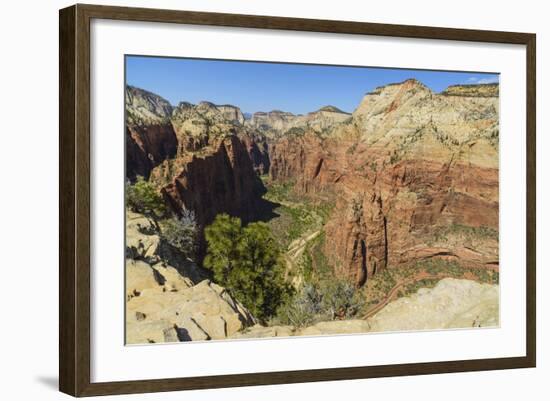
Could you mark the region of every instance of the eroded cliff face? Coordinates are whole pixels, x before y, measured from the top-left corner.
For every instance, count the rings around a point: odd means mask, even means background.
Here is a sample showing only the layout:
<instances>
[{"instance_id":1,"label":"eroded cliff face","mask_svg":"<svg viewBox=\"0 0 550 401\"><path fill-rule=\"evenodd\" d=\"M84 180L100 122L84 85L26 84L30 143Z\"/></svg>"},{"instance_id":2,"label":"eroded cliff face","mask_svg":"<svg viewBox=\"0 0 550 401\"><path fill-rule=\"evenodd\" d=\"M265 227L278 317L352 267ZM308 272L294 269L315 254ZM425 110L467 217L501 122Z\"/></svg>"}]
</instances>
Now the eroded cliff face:
<instances>
[{"instance_id":1,"label":"eroded cliff face","mask_svg":"<svg viewBox=\"0 0 550 401\"><path fill-rule=\"evenodd\" d=\"M310 130L301 135L286 135L270 147L270 177L276 181L294 180L296 191L306 194L328 191L337 195L336 206L325 227L327 238L325 252L340 274L352 278L360 285L371 275L388 266L398 266L430 258L455 260L464 266L493 268L498 265L498 238L476 238L474 245L464 242L465 229L498 230L498 98L488 96L485 86L481 96L473 96L476 88L468 88L466 96L435 94L417 81L411 80L380 88L366 96L353 114L353 119L334 128L328 136L319 135ZM446 232L439 238L435 233Z\"/></svg>"},{"instance_id":2,"label":"eroded cliff face","mask_svg":"<svg viewBox=\"0 0 550 401\"><path fill-rule=\"evenodd\" d=\"M264 188L258 176L266 174L276 183L291 183L296 194L334 200L335 206L324 227L326 238L324 252L337 274L352 279L360 286L381 269L401 266L432 258L457 261L460 266L498 269L498 85L453 86L438 95L416 80L408 80L402 83L386 85L367 94L351 115L329 106L312 113L297 116L286 112L257 113L247 121L239 109L231 105L218 106L205 101L196 105L184 102L175 107L152 94L132 88L127 93L127 175L131 179L137 174L149 177L160 189L168 203L177 214L183 209L194 210L202 228L211 222L216 214L225 212L252 222L265 212Z\"/></svg>"},{"instance_id":3,"label":"eroded cliff face","mask_svg":"<svg viewBox=\"0 0 550 401\"><path fill-rule=\"evenodd\" d=\"M128 179L133 180L139 175L148 178L152 169L166 159L175 156L177 148L177 139L170 120L172 106L165 100L154 94L138 88L127 86L125 96L126 122L126 175Z\"/></svg>"},{"instance_id":4,"label":"eroded cliff face","mask_svg":"<svg viewBox=\"0 0 550 401\"><path fill-rule=\"evenodd\" d=\"M303 130L313 130L319 133L324 132L350 119L350 114L342 111L334 106L325 106L318 110L304 115L296 115L292 113L276 110L269 112L260 112L254 113L251 119L245 123L247 126L263 133L269 137L277 139L283 136L289 132L303 132Z\"/></svg>"},{"instance_id":5,"label":"eroded cliff face","mask_svg":"<svg viewBox=\"0 0 550 401\"><path fill-rule=\"evenodd\" d=\"M162 187L162 193L175 212L186 209L195 211L198 221L201 226L211 223L218 213L228 213L234 216L238 216L247 221L253 220L260 211L263 186L256 174L246 148L239 138L233 134L213 141L202 153L192 153L183 155L175 161L168 160L155 169L151 179L162 182L161 175L166 179L167 184ZM177 170L175 174L170 173Z\"/></svg>"},{"instance_id":6,"label":"eroded cliff face","mask_svg":"<svg viewBox=\"0 0 550 401\"><path fill-rule=\"evenodd\" d=\"M175 107L168 107L168 102L151 93L130 87L127 91L126 105L127 109L127 178L132 180L138 175L144 176L157 186L167 203L177 215L184 210L192 210L195 214L199 227L203 228L212 222L217 214L224 213L239 217L245 222L257 219L264 210L266 203L262 198L265 189L257 174L268 171L267 143L259 141L259 135L243 127L244 117L238 108L229 105L217 106L209 102L202 102L196 105L184 102ZM199 238L199 258L205 249L201 231Z\"/></svg>"}]
</instances>

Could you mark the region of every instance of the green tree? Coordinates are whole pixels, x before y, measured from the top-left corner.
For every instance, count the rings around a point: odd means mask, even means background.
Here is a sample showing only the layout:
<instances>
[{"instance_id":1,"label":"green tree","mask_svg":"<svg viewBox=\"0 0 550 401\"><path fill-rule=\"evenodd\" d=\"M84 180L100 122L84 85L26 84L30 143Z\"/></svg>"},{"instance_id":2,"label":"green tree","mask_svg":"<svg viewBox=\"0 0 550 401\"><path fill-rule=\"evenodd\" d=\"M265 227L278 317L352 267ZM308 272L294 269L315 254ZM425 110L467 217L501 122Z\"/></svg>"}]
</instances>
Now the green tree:
<instances>
[{"instance_id":1,"label":"green tree","mask_svg":"<svg viewBox=\"0 0 550 401\"><path fill-rule=\"evenodd\" d=\"M203 265L213 272L214 280L224 286L228 281L230 274L239 260L238 251L242 233L241 221L237 218L231 217L226 214L222 214L217 216L214 222L209 226L205 228L205 238L207 242L207 253L204 260Z\"/></svg>"},{"instance_id":2,"label":"green tree","mask_svg":"<svg viewBox=\"0 0 550 401\"><path fill-rule=\"evenodd\" d=\"M163 199L154 186L149 182L145 180L142 176L138 176L134 185L129 182L126 183L126 204L132 211L142 213L150 217L159 218L166 214L166 208Z\"/></svg>"},{"instance_id":3,"label":"green tree","mask_svg":"<svg viewBox=\"0 0 550 401\"><path fill-rule=\"evenodd\" d=\"M251 313L261 320L265 320L274 315L276 310L291 295L291 287L284 281L284 266L281 259L281 252L268 226L264 223L252 223L243 228L240 219L221 214L217 216L213 223L205 229L205 237L208 245L204 265L213 272L214 280L226 288L249 309Z\"/></svg>"}]
</instances>

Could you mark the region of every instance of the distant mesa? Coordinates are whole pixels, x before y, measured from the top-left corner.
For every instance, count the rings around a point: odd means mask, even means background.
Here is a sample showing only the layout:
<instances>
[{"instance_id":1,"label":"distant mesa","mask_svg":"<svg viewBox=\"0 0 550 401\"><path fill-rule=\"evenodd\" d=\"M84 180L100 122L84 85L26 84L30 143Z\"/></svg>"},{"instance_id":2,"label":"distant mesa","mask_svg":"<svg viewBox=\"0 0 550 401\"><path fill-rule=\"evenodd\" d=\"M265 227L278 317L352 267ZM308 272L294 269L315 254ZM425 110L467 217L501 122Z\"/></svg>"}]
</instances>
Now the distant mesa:
<instances>
[{"instance_id":1,"label":"distant mesa","mask_svg":"<svg viewBox=\"0 0 550 401\"><path fill-rule=\"evenodd\" d=\"M499 97L499 83L489 83L487 84L468 84L454 85L450 86L440 93L445 96L453 96L476 97Z\"/></svg>"}]
</instances>

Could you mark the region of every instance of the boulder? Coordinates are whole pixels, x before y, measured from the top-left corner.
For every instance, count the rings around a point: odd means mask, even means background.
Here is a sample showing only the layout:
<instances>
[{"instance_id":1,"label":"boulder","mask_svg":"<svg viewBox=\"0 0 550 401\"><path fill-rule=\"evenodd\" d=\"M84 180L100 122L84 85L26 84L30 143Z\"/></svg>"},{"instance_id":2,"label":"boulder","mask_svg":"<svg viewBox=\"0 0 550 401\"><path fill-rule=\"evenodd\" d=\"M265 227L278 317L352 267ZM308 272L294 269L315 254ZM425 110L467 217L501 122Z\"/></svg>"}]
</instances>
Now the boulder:
<instances>
[{"instance_id":1,"label":"boulder","mask_svg":"<svg viewBox=\"0 0 550 401\"><path fill-rule=\"evenodd\" d=\"M176 330L173 324L165 320L147 321L140 322L127 323L126 330L126 344L136 344L159 343L175 342L179 341Z\"/></svg>"},{"instance_id":2,"label":"boulder","mask_svg":"<svg viewBox=\"0 0 550 401\"><path fill-rule=\"evenodd\" d=\"M150 219L141 214L126 210L126 258L145 260L149 263L156 263L160 262L160 258L157 254L160 243L160 238L157 232L155 223Z\"/></svg>"},{"instance_id":3,"label":"boulder","mask_svg":"<svg viewBox=\"0 0 550 401\"><path fill-rule=\"evenodd\" d=\"M175 325L178 335L179 341L203 341L212 339L209 334L206 333L202 327L198 325L196 321L188 316L183 316L177 320Z\"/></svg>"},{"instance_id":4,"label":"boulder","mask_svg":"<svg viewBox=\"0 0 550 401\"><path fill-rule=\"evenodd\" d=\"M155 271L148 263L138 260L126 259L126 295L127 299L141 295L145 289L158 289L160 285L158 276L155 278Z\"/></svg>"},{"instance_id":5,"label":"boulder","mask_svg":"<svg viewBox=\"0 0 550 401\"><path fill-rule=\"evenodd\" d=\"M224 288L205 280L194 286L189 286L186 280L162 279L160 283L154 279L155 274L162 277L162 273L157 272L154 268L143 262L131 261L127 269L129 288L129 294L126 306L127 342L139 342L144 339L160 342L164 335L164 330L168 328L175 328L179 341L200 341L214 339L224 339L233 335L243 329L256 323L255 319L246 308L227 293ZM159 332L155 337L150 333L157 328ZM173 283L180 285L174 289ZM132 277L137 273L139 277Z\"/></svg>"}]
</instances>

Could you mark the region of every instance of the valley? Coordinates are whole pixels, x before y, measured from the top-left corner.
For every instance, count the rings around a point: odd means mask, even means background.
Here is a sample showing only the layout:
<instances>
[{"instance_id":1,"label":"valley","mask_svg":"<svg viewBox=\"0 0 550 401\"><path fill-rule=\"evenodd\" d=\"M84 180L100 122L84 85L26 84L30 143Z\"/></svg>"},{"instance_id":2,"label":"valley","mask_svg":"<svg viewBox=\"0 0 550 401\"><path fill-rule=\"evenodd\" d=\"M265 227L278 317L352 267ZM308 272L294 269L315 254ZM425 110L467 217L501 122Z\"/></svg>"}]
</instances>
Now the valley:
<instances>
[{"instance_id":1,"label":"valley","mask_svg":"<svg viewBox=\"0 0 550 401\"><path fill-rule=\"evenodd\" d=\"M154 93L130 86L126 87L126 156L127 193L138 195L127 199L127 265L127 342L133 343L326 334L394 330L400 318L406 330L498 325L499 244L498 239L498 84L458 85L436 93L415 79L382 86L366 94L352 114L330 105L302 116L283 111L257 112L247 119L237 106L180 102L176 107ZM410 312L418 302L416 313L438 314L431 323L418 314L418 326ZM463 300L459 306L452 299Z\"/></svg>"}]
</instances>

